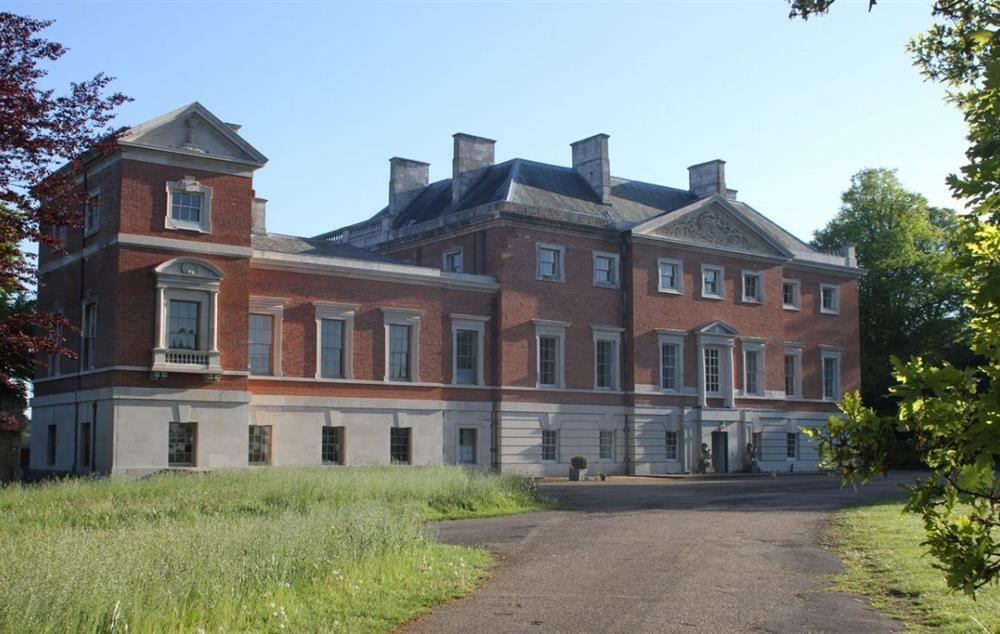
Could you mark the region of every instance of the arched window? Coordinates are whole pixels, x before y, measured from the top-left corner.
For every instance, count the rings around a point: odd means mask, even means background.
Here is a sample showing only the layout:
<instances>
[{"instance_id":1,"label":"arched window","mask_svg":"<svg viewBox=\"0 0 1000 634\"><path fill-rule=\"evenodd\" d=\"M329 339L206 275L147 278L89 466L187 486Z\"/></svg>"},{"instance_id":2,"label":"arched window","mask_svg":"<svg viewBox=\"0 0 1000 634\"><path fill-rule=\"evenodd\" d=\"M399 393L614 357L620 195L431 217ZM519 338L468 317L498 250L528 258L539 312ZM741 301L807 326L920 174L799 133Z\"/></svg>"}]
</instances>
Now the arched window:
<instances>
[{"instance_id":1,"label":"arched window","mask_svg":"<svg viewBox=\"0 0 1000 634\"><path fill-rule=\"evenodd\" d=\"M187 257L179 257L163 263L155 268L157 296L156 331L154 344L152 372L155 379L163 378L171 372L178 372L203 374L208 382L218 381L221 376L220 354L217 347L217 314L219 285L223 277L222 271L212 264L203 260Z\"/></svg>"}]
</instances>

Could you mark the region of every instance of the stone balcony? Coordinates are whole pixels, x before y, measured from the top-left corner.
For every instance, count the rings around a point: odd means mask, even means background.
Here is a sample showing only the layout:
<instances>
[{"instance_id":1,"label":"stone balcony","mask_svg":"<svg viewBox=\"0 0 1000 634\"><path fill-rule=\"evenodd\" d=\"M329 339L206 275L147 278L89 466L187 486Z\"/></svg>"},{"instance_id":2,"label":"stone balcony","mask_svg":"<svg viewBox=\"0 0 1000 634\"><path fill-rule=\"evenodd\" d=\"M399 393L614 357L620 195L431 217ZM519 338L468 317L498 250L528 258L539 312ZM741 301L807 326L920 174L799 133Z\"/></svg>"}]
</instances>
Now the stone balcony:
<instances>
[{"instance_id":1,"label":"stone balcony","mask_svg":"<svg viewBox=\"0 0 1000 634\"><path fill-rule=\"evenodd\" d=\"M202 374L206 383L214 383L220 380L222 372L219 351L155 348L153 352L152 375L153 380L160 380L167 377L171 373Z\"/></svg>"}]
</instances>

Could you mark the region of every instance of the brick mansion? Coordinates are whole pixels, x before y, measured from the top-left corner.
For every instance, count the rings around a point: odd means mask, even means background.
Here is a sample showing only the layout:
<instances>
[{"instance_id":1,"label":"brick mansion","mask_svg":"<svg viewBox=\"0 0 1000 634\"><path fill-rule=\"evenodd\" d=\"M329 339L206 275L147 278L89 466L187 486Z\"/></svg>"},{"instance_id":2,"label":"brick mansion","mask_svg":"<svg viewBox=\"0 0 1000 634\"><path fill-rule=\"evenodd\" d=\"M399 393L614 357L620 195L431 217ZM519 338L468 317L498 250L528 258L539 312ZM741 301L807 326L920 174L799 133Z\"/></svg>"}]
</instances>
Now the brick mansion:
<instances>
[{"instance_id":1,"label":"brick mansion","mask_svg":"<svg viewBox=\"0 0 1000 634\"><path fill-rule=\"evenodd\" d=\"M264 465L458 464L538 476L566 474L573 455L588 456L592 472L645 474L693 471L708 446L714 471L738 471L747 466L749 442L762 470L815 470L816 453L799 428L824 424L842 393L859 387L858 267L853 251L820 253L742 201L726 182L723 160L690 166L687 186L676 188L612 176L607 134L572 142L569 167L518 159L495 163L494 140L455 133L451 178L430 183L428 163L390 158L387 206L363 222L301 238L267 231L265 200L256 197L252 176L268 160L229 125L195 102L126 131L113 152L87 163L78 183L89 195L80 227L55 229L66 250L39 249L39 309L63 314L80 329L66 336L80 358L41 359L32 399L31 468L42 471L142 474L170 468L218 469Z\"/></svg>"}]
</instances>

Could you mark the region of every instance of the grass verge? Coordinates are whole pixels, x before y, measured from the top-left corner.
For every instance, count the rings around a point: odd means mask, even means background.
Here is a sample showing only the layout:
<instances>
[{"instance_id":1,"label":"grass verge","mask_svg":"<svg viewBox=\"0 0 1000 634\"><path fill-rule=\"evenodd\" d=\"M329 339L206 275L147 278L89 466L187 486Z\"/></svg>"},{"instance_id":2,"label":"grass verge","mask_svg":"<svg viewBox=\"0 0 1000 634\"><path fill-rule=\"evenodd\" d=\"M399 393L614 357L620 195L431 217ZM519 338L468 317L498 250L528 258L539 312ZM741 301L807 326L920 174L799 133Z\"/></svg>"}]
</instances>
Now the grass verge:
<instances>
[{"instance_id":1,"label":"grass verge","mask_svg":"<svg viewBox=\"0 0 1000 634\"><path fill-rule=\"evenodd\" d=\"M886 502L839 511L830 529L835 551L845 563L845 572L834 578L835 589L869 596L875 607L902 621L915 631L931 631L953 634L976 632L1000 632L1000 587L995 586L981 591L976 600L948 590L942 572L933 567L931 558L920 544L925 537L920 517L902 512L903 504L899 502Z\"/></svg>"},{"instance_id":2,"label":"grass verge","mask_svg":"<svg viewBox=\"0 0 1000 634\"><path fill-rule=\"evenodd\" d=\"M472 590L492 561L486 551L442 545L426 537L420 524L427 519L486 516L545 508L530 480L447 467L364 467L327 469L271 469L205 474L166 474L135 482L120 479L82 480L0 490L0 632L377 632L387 630L442 602Z\"/></svg>"}]
</instances>

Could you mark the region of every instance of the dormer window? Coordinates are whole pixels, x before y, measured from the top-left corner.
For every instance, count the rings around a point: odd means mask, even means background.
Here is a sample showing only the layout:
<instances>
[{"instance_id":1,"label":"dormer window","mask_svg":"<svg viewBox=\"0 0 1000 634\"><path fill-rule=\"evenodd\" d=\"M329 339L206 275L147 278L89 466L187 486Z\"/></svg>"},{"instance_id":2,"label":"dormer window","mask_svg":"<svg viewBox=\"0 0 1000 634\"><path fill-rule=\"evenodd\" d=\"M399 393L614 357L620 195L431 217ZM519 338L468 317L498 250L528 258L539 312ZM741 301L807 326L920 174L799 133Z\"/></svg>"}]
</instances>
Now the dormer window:
<instances>
[{"instance_id":1,"label":"dormer window","mask_svg":"<svg viewBox=\"0 0 1000 634\"><path fill-rule=\"evenodd\" d=\"M189 230L207 233L211 232L211 201L212 189L201 185L197 180L190 176L185 176L183 180L167 183L167 199L166 228L178 230Z\"/></svg>"},{"instance_id":2,"label":"dormer window","mask_svg":"<svg viewBox=\"0 0 1000 634\"><path fill-rule=\"evenodd\" d=\"M464 272L463 253L463 248L459 248L447 251L443 254L443 270L447 272L461 273Z\"/></svg>"}]
</instances>

